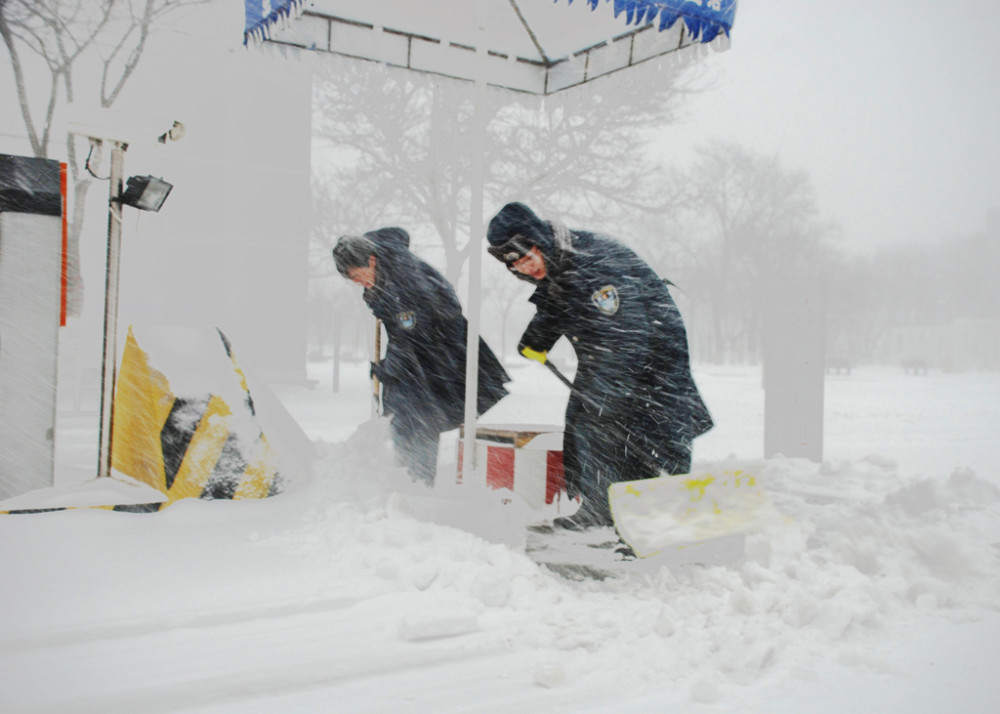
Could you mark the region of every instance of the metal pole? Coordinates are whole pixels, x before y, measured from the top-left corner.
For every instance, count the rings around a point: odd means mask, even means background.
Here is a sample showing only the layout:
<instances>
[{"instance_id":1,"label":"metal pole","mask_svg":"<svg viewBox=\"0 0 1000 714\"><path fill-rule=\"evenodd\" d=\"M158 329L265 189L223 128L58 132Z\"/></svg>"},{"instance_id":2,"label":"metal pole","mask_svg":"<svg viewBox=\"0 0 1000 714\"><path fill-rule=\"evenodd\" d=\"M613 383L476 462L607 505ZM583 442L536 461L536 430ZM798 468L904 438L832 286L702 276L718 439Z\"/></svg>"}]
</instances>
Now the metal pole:
<instances>
[{"instance_id":1,"label":"metal pole","mask_svg":"<svg viewBox=\"0 0 1000 714\"><path fill-rule=\"evenodd\" d=\"M102 395L100 419L98 477L109 477L111 469L113 410L117 360L117 326L122 207L119 201L122 191L124 155L128 145L122 142L112 142L110 169L109 208L104 325L101 387Z\"/></svg>"},{"instance_id":2,"label":"metal pole","mask_svg":"<svg viewBox=\"0 0 1000 714\"><path fill-rule=\"evenodd\" d=\"M478 392L479 335L480 327L481 279L482 245L484 234L483 210L486 113L485 109L486 93L487 29L488 17L486 0L478 0L478 25L476 45L476 70L473 123L473 173L471 185L469 279L467 347L465 395L463 464L461 477L474 471L477 465L475 448Z\"/></svg>"},{"instance_id":3,"label":"metal pole","mask_svg":"<svg viewBox=\"0 0 1000 714\"><path fill-rule=\"evenodd\" d=\"M381 402L380 381L377 376L372 375L373 395L373 399L371 412L371 418L374 419L382 413ZM381 362L381 353L382 349L381 345L382 325L382 321L376 317L375 324L374 349L373 363L378 364Z\"/></svg>"}]
</instances>

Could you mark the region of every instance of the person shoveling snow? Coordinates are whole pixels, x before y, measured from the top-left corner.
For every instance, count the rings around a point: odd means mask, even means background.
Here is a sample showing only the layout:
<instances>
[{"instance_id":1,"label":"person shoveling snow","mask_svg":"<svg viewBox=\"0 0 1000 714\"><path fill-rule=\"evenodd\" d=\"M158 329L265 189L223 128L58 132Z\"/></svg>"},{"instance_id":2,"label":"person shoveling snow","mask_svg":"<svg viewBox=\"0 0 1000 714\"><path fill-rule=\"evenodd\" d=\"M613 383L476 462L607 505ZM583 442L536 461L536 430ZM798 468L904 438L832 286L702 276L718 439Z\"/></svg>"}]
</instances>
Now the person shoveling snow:
<instances>
[{"instance_id":1,"label":"person shoveling snow","mask_svg":"<svg viewBox=\"0 0 1000 714\"><path fill-rule=\"evenodd\" d=\"M563 454L568 494L583 499L579 510L571 517L556 518L554 526L571 530L611 526L612 519L606 493L610 484L690 471L693 439L709 430L714 424L691 375L686 330L664 280L630 249L615 240L584 231L568 230L556 221L544 221L522 203L508 203L490 222L487 234L490 254L503 262L511 273L538 286L529 300L538 308L520 340L519 352L546 365L548 352L562 336L567 338L579 360L566 411Z\"/></svg>"}]
</instances>

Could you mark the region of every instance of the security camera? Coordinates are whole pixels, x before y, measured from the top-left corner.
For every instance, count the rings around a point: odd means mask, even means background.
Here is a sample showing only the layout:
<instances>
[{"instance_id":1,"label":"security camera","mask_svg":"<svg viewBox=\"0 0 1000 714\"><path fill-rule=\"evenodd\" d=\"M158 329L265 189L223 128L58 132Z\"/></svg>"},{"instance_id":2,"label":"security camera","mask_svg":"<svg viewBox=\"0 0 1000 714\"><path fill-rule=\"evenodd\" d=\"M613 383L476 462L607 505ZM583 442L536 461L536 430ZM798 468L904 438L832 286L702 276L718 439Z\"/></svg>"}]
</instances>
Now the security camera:
<instances>
[{"instance_id":1,"label":"security camera","mask_svg":"<svg viewBox=\"0 0 1000 714\"><path fill-rule=\"evenodd\" d=\"M179 141L186 134L186 128L184 124L175 120L171 128L156 139L160 144L165 143L168 139L172 141Z\"/></svg>"},{"instance_id":2,"label":"security camera","mask_svg":"<svg viewBox=\"0 0 1000 714\"><path fill-rule=\"evenodd\" d=\"M186 128L180 121L156 116L122 112L115 110L82 106L78 104L70 104L67 108L67 128L70 133L96 140L104 140L128 144L164 143L168 140L177 141L184 135Z\"/></svg>"}]
</instances>

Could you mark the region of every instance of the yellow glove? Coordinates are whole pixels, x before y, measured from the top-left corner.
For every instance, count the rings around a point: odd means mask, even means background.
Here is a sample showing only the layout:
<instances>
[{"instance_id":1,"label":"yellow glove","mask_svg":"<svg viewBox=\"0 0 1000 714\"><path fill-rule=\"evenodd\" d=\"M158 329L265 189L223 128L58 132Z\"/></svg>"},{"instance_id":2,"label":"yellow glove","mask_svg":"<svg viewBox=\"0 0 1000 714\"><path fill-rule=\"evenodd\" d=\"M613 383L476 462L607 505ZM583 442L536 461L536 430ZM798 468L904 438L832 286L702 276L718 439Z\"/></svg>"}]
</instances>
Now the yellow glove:
<instances>
[{"instance_id":1,"label":"yellow glove","mask_svg":"<svg viewBox=\"0 0 1000 714\"><path fill-rule=\"evenodd\" d=\"M521 349L522 355L529 359L535 360L544 365L547 360L547 350L538 351L526 346Z\"/></svg>"}]
</instances>

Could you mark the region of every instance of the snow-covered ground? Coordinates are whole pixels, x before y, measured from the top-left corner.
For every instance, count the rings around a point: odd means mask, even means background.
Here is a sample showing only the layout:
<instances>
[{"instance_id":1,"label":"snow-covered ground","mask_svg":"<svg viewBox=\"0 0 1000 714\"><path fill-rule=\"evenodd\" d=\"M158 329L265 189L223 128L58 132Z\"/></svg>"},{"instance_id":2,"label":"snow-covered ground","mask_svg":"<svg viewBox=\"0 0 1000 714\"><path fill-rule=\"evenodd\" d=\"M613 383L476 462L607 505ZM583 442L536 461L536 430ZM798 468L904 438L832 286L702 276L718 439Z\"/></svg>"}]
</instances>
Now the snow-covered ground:
<instances>
[{"instance_id":1,"label":"snow-covered ground","mask_svg":"<svg viewBox=\"0 0 1000 714\"><path fill-rule=\"evenodd\" d=\"M547 571L523 553L523 509L470 486L453 487L454 439L444 439L437 492L410 485L393 465L382 422L372 419L364 364L344 366L341 393L332 394L329 362L310 365L315 387L274 386L275 394L313 442L314 474L292 483L283 495L262 501L182 501L157 514L129 514L87 509L0 517L0 609L0 710L14 712L765 712L994 712L997 707L993 677L1000 660L1000 374L910 374L874 367L827 378L825 460L763 459L763 397L759 368L699 366L695 375L719 425L696 443L696 469L734 462L757 472L782 519L762 530L716 543L668 552L617 578L575 581ZM537 424L560 420L565 391L545 370L530 364L512 367L514 393L487 418L503 423L516 413ZM95 416L63 411L58 429L59 494L78 489L96 459ZM56 493L34 494L36 505L50 505Z\"/></svg>"}]
</instances>

